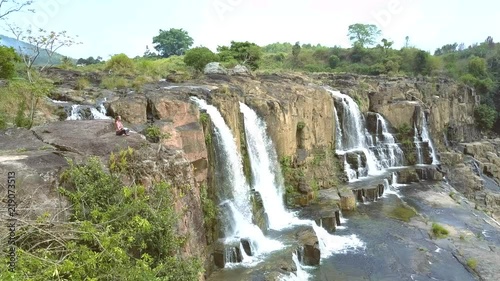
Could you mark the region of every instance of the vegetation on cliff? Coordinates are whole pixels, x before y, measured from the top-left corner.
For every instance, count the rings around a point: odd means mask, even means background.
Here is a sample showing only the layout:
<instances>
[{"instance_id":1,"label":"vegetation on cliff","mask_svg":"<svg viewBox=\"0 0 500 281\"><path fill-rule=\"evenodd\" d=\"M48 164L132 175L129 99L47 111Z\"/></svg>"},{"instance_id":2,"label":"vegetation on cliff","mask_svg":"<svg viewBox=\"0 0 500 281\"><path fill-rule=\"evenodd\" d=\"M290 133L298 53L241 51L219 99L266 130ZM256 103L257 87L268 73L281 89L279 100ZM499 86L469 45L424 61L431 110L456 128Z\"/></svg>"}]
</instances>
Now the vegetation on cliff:
<instances>
[{"instance_id":1,"label":"vegetation on cliff","mask_svg":"<svg viewBox=\"0 0 500 281\"><path fill-rule=\"evenodd\" d=\"M63 173L62 180L66 188L60 188L61 193L69 198L72 204L71 219L66 223L50 221L49 216L40 218L35 222L21 221L22 225L18 230L17 248L18 260L16 274L6 270L7 262L2 262L0 266L0 280L142 280L196 280L202 269L200 261L193 258L187 259L181 258L179 252L185 240L176 230L178 218L173 206L172 186L162 181L149 190L140 185L124 186L117 176L105 172L99 160L92 157L85 166L73 165Z\"/></svg>"}]
</instances>

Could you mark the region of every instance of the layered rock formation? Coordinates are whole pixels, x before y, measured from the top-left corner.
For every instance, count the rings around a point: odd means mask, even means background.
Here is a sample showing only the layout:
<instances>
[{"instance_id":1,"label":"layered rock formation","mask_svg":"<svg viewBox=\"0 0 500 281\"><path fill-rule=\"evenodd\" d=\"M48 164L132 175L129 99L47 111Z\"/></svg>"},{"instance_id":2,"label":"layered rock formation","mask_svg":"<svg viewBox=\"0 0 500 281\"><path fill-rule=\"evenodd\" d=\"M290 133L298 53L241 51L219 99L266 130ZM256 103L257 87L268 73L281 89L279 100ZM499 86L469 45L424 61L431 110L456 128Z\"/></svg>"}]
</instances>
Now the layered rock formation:
<instances>
[{"instance_id":1,"label":"layered rock formation","mask_svg":"<svg viewBox=\"0 0 500 281\"><path fill-rule=\"evenodd\" d=\"M237 260L241 258L241 252L228 252L216 242L222 235L217 221L204 219L201 189L206 188L210 200L217 204L218 186L214 177L214 149L211 142L211 124L200 122L200 111L188 97L196 96L217 107L232 131L238 148L243 156L246 175L250 180L248 155L246 151L244 123L239 108L239 102L244 102L256 111L267 123L267 131L276 148L287 188L287 201L290 206L309 206L323 189L334 189L336 196L327 203L336 207L317 217L331 225L330 231L334 231L339 207L344 210L356 209L356 194L342 187L341 181L345 180L343 168L335 154L335 137L334 98L320 85L328 85L354 98L364 113L370 111L380 113L388 122L391 130L395 132L406 124L412 129L415 123L421 131L422 116L427 116L431 135L440 151L446 177L464 186L459 190L491 206L500 202L494 193L485 194L481 180L465 162L460 153L445 152L448 145L474 140L479 135L474 125L473 112L479 100L472 89L458 85L451 81L418 78L380 77L341 74L289 75L228 75L220 73L207 75L204 80L186 84L173 85L164 81L144 86L140 94L114 92L106 104L109 116L120 115L133 130L146 135L151 126L157 127L164 136L158 144L152 144L135 134L128 138L115 137L111 121L67 121L40 126L30 131L9 131L0 137L0 143L16 143L3 149L0 159L0 168L3 172L16 168L29 174L42 175L32 184L41 195L34 203L47 209L66 204L63 198L55 197L53 188L57 185L57 174L67 166L64 156L81 161L87 156L96 155L106 161L110 153L131 146L141 152L136 166L141 173L131 176L128 181L137 181L147 186L166 177L183 181L188 188L179 192L175 209L182 214L178 228L188 238L183 254L204 256L208 275L215 263L221 265L226 256L231 255ZM465 145L465 153L475 157L482 172L500 181L498 149L500 141ZM401 182L410 182L422 179L442 180L441 173L434 170L415 169L399 174ZM257 193L253 201L256 224L265 230L268 224ZM375 200L382 195L383 187L376 185L359 189L362 197ZM305 239L311 264L316 264L318 255L314 237L298 235ZM30 139L29 144L23 145L27 151L17 151L21 139ZM53 165L36 166L44 159Z\"/></svg>"}]
</instances>

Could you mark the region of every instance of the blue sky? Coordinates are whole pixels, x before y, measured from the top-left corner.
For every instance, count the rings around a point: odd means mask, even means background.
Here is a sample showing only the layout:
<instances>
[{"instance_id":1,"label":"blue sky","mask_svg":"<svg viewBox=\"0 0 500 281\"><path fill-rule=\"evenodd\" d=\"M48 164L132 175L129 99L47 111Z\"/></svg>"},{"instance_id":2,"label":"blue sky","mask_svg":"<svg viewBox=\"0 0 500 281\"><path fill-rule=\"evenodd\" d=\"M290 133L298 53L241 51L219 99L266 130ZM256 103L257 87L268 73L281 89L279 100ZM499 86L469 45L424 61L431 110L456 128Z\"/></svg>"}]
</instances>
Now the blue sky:
<instances>
[{"instance_id":1,"label":"blue sky","mask_svg":"<svg viewBox=\"0 0 500 281\"><path fill-rule=\"evenodd\" d=\"M59 50L64 54L75 58L93 56L101 56L106 59L113 54L124 53L131 57L143 54L147 44L152 49L152 37L158 34L159 29L182 28L187 31L194 40L194 46L206 46L213 50L219 45L228 45L231 40L240 41L250 41L262 45L277 42L296 42L346 47L350 45L347 35L348 25L356 23L366 23L375 24L383 31L383 36L395 42L395 47L399 48L404 44L406 35L410 37L410 44L428 51L433 51L444 44L458 42L468 45L485 40L487 36L492 36L496 42L500 40L500 2L495 0L455 1L421 0L260 0L144 0L140 1L116 0L35 0L34 7L37 13L17 13L9 17L9 21L22 27L30 26L49 30L60 31L65 30L72 35L76 35L83 44ZM11 35L6 31L0 30L5 35Z\"/></svg>"}]
</instances>

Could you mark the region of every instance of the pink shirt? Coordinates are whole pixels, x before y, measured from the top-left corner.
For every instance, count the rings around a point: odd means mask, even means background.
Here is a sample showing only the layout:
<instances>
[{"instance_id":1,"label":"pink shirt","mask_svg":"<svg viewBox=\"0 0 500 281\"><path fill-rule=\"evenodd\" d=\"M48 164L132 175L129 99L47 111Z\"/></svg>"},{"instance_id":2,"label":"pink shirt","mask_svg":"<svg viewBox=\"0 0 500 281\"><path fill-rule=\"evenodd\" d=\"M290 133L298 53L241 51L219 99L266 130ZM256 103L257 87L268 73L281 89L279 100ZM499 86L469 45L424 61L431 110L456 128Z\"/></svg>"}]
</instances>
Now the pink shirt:
<instances>
[{"instance_id":1,"label":"pink shirt","mask_svg":"<svg viewBox=\"0 0 500 281\"><path fill-rule=\"evenodd\" d=\"M123 129L123 125L120 120L119 120L115 121L116 132L117 131L121 131L119 130Z\"/></svg>"}]
</instances>

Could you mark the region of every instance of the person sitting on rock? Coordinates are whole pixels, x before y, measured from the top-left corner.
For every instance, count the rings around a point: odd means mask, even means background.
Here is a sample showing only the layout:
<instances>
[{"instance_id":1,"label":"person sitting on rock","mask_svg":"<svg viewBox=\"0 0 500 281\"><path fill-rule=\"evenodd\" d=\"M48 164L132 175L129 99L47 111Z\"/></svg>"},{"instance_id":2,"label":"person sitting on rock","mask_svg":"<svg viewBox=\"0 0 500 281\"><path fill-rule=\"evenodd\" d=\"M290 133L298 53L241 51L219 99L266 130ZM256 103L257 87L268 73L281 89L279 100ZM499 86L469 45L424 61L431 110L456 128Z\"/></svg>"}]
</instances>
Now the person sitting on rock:
<instances>
[{"instance_id":1,"label":"person sitting on rock","mask_svg":"<svg viewBox=\"0 0 500 281\"><path fill-rule=\"evenodd\" d=\"M124 135L128 136L129 130L129 129L124 127L121 121L121 116L117 116L115 119L115 125L116 135L121 136L119 135Z\"/></svg>"}]
</instances>

